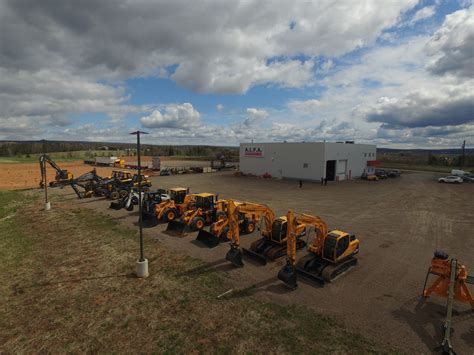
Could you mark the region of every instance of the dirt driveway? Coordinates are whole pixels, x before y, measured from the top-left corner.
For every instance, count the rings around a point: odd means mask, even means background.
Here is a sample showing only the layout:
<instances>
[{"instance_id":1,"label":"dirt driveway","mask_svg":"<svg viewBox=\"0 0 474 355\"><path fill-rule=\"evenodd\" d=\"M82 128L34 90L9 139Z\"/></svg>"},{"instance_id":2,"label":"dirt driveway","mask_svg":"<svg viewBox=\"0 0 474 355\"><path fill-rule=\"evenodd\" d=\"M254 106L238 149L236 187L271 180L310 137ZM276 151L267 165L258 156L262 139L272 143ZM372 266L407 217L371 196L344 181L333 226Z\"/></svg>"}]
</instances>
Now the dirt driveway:
<instances>
[{"instance_id":1,"label":"dirt driveway","mask_svg":"<svg viewBox=\"0 0 474 355\"><path fill-rule=\"evenodd\" d=\"M189 186L192 192L216 192L222 197L269 204L278 214L284 214L288 209L318 215L331 227L355 233L362 243L358 266L333 283L322 288L300 281L297 291L288 291L275 277L285 260L259 266L246 259L244 269L235 269L224 260L229 245L222 244L211 250L194 241L195 233L183 238L172 237L162 233L164 225L145 229L145 236L159 237L162 244L173 250L177 250L208 262L209 266L226 272L239 289L255 285L250 292L255 297L285 303L304 304L322 314L333 316L348 327L381 344L389 344L409 353L428 353L434 351L442 338L441 327L445 311L445 300L433 297L423 303L420 297L426 273L434 250L444 250L465 264L470 272L474 274L474 240L472 236L474 225L472 200L474 184L452 185L437 184L435 175L416 173L405 174L400 178L376 182L358 181L331 183L326 186L306 183L301 190L295 181L270 181L246 177L236 177L229 173L168 176L152 178L154 187ZM453 344L458 354L472 354L474 350L474 312L464 305L455 304ZM108 210L109 200L77 200L71 191L55 190L74 204L99 210L116 218L118 223L136 225L137 213ZM243 236L243 247L248 246L258 235Z\"/></svg>"}]
</instances>

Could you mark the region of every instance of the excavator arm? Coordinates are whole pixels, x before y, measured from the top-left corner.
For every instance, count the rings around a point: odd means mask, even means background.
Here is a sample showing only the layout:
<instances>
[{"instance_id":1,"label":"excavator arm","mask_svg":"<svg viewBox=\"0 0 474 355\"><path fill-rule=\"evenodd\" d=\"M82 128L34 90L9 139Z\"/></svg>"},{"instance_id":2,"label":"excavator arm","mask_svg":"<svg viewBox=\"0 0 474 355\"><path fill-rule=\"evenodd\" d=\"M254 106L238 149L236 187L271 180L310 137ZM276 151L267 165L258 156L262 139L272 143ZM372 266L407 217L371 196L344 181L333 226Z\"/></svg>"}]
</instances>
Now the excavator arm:
<instances>
[{"instance_id":1,"label":"excavator arm","mask_svg":"<svg viewBox=\"0 0 474 355\"><path fill-rule=\"evenodd\" d=\"M228 237L231 241L230 248L226 255L226 260L230 261L234 266L239 267L243 267L242 256L242 252L240 248L240 235L238 215L238 208L233 200L229 200L227 207L227 218L229 230L228 233Z\"/></svg>"},{"instance_id":2,"label":"excavator arm","mask_svg":"<svg viewBox=\"0 0 474 355\"><path fill-rule=\"evenodd\" d=\"M286 286L293 290L297 288L296 263L297 235L302 228L314 228L316 236L315 237L312 245L315 246L321 250L324 244L324 239L328 232L327 224L319 217L306 214L295 214L291 209L287 213L287 229L286 233L287 251L287 264L278 272L278 278L285 283Z\"/></svg>"}]
</instances>

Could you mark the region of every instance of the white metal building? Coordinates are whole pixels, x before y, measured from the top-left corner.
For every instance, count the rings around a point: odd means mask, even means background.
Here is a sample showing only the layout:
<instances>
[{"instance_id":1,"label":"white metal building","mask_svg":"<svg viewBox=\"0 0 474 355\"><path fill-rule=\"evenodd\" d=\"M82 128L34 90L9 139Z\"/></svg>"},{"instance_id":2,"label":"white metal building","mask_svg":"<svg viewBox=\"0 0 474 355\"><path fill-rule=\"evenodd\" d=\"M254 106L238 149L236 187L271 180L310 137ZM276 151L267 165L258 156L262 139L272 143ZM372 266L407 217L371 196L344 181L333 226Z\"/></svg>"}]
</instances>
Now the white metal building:
<instances>
[{"instance_id":1,"label":"white metal building","mask_svg":"<svg viewBox=\"0 0 474 355\"><path fill-rule=\"evenodd\" d=\"M369 174L374 173L376 162L376 146L368 144L356 144L349 142L336 143L316 142L288 143L240 143L240 171L247 174L261 175L267 173L277 178L291 178L309 180L318 180L325 177L329 180L337 181L359 177L365 172Z\"/></svg>"}]
</instances>

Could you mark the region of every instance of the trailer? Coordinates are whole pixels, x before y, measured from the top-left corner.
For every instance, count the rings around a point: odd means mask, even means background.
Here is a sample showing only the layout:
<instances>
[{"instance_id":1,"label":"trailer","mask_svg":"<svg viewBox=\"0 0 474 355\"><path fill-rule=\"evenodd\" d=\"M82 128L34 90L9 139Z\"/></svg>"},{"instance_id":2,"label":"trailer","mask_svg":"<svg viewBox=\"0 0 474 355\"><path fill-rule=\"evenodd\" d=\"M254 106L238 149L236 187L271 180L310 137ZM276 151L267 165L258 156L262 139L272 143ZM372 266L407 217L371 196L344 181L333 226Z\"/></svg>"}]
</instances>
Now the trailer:
<instances>
[{"instance_id":1,"label":"trailer","mask_svg":"<svg viewBox=\"0 0 474 355\"><path fill-rule=\"evenodd\" d=\"M97 166L105 166L121 168L125 167L125 161L115 156L111 156L107 157L96 157L93 159L84 160L84 164L87 164Z\"/></svg>"}]
</instances>

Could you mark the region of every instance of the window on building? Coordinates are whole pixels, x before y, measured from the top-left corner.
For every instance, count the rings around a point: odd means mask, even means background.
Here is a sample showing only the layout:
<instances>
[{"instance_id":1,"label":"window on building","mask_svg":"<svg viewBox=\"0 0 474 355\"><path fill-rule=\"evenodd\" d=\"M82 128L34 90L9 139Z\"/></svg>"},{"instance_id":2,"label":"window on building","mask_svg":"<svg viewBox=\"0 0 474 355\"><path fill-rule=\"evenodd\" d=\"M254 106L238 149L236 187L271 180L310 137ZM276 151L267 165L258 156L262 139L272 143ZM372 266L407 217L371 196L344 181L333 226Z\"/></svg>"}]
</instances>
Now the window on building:
<instances>
[{"instance_id":1,"label":"window on building","mask_svg":"<svg viewBox=\"0 0 474 355\"><path fill-rule=\"evenodd\" d=\"M303 168L308 168L308 163L303 163Z\"/></svg>"},{"instance_id":2,"label":"window on building","mask_svg":"<svg viewBox=\"0 0 474 355\"><path fill-rule=\"evenodd\" d=\"M364 157L367 157L367 153L364 153Z\"/></svg>"}]
</instances>

